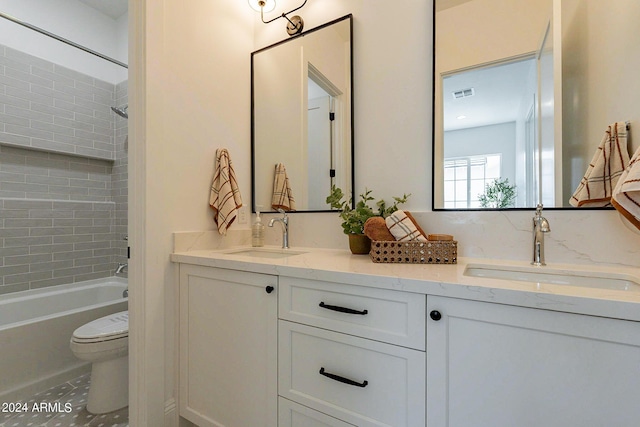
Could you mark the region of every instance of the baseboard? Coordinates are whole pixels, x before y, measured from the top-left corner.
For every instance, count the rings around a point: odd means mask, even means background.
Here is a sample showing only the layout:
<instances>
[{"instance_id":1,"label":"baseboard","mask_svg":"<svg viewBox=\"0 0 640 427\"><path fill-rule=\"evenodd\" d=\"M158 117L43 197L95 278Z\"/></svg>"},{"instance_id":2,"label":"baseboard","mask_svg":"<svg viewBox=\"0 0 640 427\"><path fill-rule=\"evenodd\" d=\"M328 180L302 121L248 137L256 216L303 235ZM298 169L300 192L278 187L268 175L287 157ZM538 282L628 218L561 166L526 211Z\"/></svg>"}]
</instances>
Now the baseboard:
<instances>
[{"instance_id":1,"label":"baseboard","mask_svg":"<svg viewBox=\"0 0 640 427\"><path fill-rule=\"evenodd\" d=\"M175 398L171 398L166 400L164 404L164 427L175 427L178 425L178 421L177 406Z\"/></svg>"}]
</instances>

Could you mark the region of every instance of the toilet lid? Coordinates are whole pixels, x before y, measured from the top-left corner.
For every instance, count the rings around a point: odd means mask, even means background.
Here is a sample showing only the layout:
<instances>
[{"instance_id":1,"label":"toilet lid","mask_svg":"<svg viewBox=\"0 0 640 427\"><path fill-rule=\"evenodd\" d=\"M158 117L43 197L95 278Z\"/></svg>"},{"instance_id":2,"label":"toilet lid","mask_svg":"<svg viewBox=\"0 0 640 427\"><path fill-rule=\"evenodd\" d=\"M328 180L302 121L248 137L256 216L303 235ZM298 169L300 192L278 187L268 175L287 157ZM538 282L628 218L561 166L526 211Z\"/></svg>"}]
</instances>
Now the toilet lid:
<instances>
[{"instance_id":1,"label":"toilet lid","mask_svg":"<svg viewBox=\"0 0 640 427\"><path fill-rule=\"evenodd\" d=\"M91 342L109 340L120 338L128 336L128 311L123 311L106 316L90 322L76 329L73 334L73 339L77 341L86 342Z\"/></svg>"}]
</instances>

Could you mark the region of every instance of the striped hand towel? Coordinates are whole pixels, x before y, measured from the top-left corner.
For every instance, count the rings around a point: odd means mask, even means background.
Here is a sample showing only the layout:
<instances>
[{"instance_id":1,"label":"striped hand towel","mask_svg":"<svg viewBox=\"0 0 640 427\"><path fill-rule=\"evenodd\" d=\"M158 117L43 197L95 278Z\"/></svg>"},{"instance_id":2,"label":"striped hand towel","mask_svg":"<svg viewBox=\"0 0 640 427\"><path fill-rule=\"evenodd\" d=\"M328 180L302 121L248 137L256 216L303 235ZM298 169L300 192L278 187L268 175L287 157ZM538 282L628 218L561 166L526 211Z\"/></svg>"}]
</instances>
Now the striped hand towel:
<instances>
[{"instance_id":1,"label":"striped hand towel","mask_svg":"<svg viewBox=\"0 0 640 427\"><path fill-rule=\"evenodd\" d=\"M406 213L402 210L397 210L397 211L388 216L385 220L387 226L392 235L394 236L397 241L427 241L426 237L423 235Z\"/></svg>"},{"instance_id":2,"label":"striped hand towel","mask_svg":"<svg viewBox=\"0 0 640 427\"><path fill-rule=\"evenodd\" d=\"M610 206L613 191L620 177L629 164L629 157L627 145L627 136L626 123L618 122L609 126L583 178L569 201L573 207L595 207Z\"/></svg>"},{"instance_id":3,"label":"striped hand towel","mask_svg":"<svg viewBox=\"0 0 640 427\"><path fill-rule=\"evenodd\" d=\"M226 235L227 230L237 217L237 211L242 205L242 201L235 174L230 157L229 153L227 149L221 148L216 150L216 157L214 169L214 177L212 182L209 203L214 211L214 219L220 234Z\"/></svg>"},{"instance_id":4,"label":"striped hand towel","mask_svg":"<svg viewBox=\"0 0 640 427\"><path fill-rule=\"evenodd\" d=\"M614 190L611 202L614 207L628 220L636 227L640 230L640 147L633 156L628 167L621 176Z\"/></svg>"},{"instance_id":5,"label":"striped hand towel","mask_svg":"<svg viewBox=\"0 0 640 427\"><path fill-rule=\"evenodd\" d=\"M275 170L272 199L272 209L282 209L286 211L296 211L295 200L289 182L285 167L282 163L278 163L275 167Z\"/></svg>"}]
</instances>

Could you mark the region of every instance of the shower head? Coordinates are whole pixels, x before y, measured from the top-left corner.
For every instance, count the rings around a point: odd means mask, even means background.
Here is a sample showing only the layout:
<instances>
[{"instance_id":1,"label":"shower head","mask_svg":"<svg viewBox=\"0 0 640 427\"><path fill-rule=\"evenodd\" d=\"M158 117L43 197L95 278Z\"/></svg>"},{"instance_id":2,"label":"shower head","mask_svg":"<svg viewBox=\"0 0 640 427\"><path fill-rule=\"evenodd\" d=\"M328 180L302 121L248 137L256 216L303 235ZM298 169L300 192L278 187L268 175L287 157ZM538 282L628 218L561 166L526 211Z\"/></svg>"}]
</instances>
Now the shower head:
<instances>
[{"instance_id":1,"label":"shower head","mask_svg":"<svg viewBox=\"0 0 640 427\"><path fill-rule=\"evenodd\" d=\"M114 112L121 117L125 119L128 119L128 112L127 114L128 105L125 105L125 106L121 108L115 107L111 107L112 111Z\"/></svg>"}]
</instances>

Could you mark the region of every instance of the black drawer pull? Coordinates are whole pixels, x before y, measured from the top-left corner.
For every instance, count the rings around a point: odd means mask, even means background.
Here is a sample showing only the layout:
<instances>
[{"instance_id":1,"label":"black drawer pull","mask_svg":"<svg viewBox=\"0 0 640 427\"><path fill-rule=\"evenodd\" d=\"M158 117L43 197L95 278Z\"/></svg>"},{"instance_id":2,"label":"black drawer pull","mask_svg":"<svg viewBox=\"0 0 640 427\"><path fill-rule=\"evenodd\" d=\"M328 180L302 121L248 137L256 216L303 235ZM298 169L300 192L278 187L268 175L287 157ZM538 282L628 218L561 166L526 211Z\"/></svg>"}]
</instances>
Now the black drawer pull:
<instances>
[{"instance_id":1,"label":"black drawer pull","mask_svg":"<svg viewBox=\"0 0 640 427\"><path fill-rule=\"evenodd\" d=\"M332 305L328 305L323 302L319 302L319 307L334 311L350 314L364 315L368 314L368 310L364 310L360 311L348 308L337 306Z\"/></svg>"},{"instance_id":2,"label":"black drawer pull","mask_svg":"<svg viewBox=\"0 0 640 427\"><path fill-rule=\"evenodd\" d=\"M325 370L322 366L319 372L319 373L324 376L339 382L350 385L363 388L367 386L368 385L368 381L366 380L361 383L359 383L349 379L333 374L325 372Z\"/></svg>"}]
</instances>

